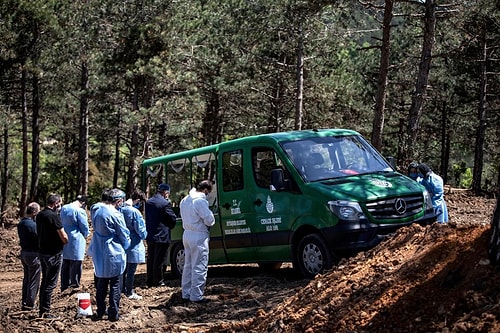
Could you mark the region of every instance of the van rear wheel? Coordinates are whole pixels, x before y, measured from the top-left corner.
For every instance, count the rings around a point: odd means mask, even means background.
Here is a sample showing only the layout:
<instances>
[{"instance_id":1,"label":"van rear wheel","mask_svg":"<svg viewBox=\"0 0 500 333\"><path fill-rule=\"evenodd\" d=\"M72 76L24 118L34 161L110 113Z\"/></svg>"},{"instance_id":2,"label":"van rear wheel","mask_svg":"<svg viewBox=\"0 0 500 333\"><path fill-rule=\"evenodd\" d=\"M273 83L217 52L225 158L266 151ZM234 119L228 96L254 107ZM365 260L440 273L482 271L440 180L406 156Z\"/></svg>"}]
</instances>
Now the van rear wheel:
<instances>
[{"instance_id":1,"label":"van rear wheel","mask_svg":"<svg viewBox=\"0 0 500 333\"><path fill-rule=\"evenodd\" d=\"M183 246L181 242L177 242L173 247L171 253L170 261L171 267L171 273L174 278L181 278L183 270L185 258L185 255Z\"/></svg>"},{"instance_id":2,"label":"van rear wheel","mask_svg":"<svg viewBox=\"0 0 500 333\"><path fill-rule=\"evenodd\" d=\"M318 234L310 234L303 237L298 244L296 255L294 262L298 267L296 267L300 274L306 278L312 278L316 275L332 268L335 263L333 253L328 248L322 237Z\"/></svg>"}]
</instances>

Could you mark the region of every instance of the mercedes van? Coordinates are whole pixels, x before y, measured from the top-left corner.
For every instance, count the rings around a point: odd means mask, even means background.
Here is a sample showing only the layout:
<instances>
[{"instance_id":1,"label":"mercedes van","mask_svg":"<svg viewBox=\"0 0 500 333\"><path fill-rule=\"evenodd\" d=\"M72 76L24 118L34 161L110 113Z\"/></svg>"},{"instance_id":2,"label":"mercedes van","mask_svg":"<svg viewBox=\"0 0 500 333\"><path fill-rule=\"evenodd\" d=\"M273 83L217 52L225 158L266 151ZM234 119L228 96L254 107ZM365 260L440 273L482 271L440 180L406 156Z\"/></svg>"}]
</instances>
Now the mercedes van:
<instances>
[{"instance_id":1,"label":"mercedes van","mask_svg":"<svg viewBox=\"0 0 500 333\"><path fill-rule=\"evenodd\" d=\"M379 243L384 236L412 223L427 224L435 219L429 195L423 186L398 172L357 132L344 129L320 129L257 135L236 139L213 145L148 159L142 163L142 182L145 192L163 182L170 184L172 205L176 210L181 199L202 179L213 180L214 188L207 198L216 218L216 224L210 230L210 249L209 264L257 263L264 268L277 268L284 262L292 262L294 268L304 276L310 278L334 266L340 257L371 248ZM176 276L182 275L184 259L182 239L182 222L179 215L177 225L173 230L169 256L172 273Z\"/></svg>"}]
</instances>

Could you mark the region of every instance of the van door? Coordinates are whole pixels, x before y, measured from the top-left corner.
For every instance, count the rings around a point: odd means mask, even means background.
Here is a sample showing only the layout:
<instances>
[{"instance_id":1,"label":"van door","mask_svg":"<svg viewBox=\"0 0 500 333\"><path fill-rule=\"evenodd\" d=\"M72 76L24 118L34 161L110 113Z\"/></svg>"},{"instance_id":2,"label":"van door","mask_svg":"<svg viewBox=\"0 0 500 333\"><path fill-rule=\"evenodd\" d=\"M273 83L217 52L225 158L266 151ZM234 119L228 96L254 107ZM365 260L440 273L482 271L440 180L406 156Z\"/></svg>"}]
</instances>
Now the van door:
<instances>
[{"instance_id":1,"label":"van door","mask_svg":"<svg viewBox=\"0 0 500 333\"><path fill-rule=\"evenodd\" d=\"M218 174L219 184L218 188L219 198L219 210L223 243L224 245L228 262L256 262L256 257L254 249L253 232L250 221L248 220L249 214L253 208L248 196L248 181L244 176L252 171L244 169L250 165L250 163L245 163L245 158L243 153L243 149L236 149L226 150L222 149L219 151L218 170Z\"/></svg>"},{"instance_id":2,"label":"van door","mask_svg":"<svg viewBox=\"0 0 500 333\"><path fill-rule=\"evenodd\" d=\"M254 147L251 149L252 171L253 179L255 186L253 191L248 191L249 199L252 203L251 215L247 218L251 223L256 251L257 258L259 262L274 261L286 261L291 259L290 234L290 230L294 220L293 217L296 211L295 205L300 204L297 193L293 193L289 190L281 191L276 191L271 189L271 171L277 168L281 168L289 179L290 174L282 160L273 147Z\"/></svg>"}]
</instances>

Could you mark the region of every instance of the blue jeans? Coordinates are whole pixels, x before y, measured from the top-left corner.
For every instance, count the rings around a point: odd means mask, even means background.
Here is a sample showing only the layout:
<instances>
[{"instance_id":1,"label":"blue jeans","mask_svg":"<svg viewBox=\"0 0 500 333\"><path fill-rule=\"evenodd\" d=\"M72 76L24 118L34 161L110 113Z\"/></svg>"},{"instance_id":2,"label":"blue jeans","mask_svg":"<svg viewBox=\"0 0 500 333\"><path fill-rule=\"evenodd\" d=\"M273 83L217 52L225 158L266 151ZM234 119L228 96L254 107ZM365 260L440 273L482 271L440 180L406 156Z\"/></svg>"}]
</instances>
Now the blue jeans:
<instances>
[{"instance_id":1,"label":"blue jeans","mask_svg":"<svg viewBox=\"0 0 500 333\"><path fill-rule=\"evenodd\" d=\"M65 290L69 287L79 287L82 273L82 267L83 261L75 260L63 259L61 271L61 291Z\"/></svg>"},{"instance_id":2,"label":"blue jeans","mask_svg":"<svg viewBox=\"0 0 500 333\"><path fill-rule=\"evenodd\" d=\"M22 307L34 308L35 302L39 290L40 282L41 266L38 252L21 251L21 255L20 255L24 273L22 285Z\"/></svg>"},{"instance_id":3,"label":"blue jeans","mask_svg":"<svg viewBox=\"0 0 500 333\"><path fill-rule=\"evenodd\" d=\"M127 263L126 268L123 274L124 286L123 291L127 297L133 294L134 290L133 291L135 277L135 273L138 265L137 263Z\"/></svg>"},{"instance_id":4,"label":"blue jeans","mask_svg":"<svg viewBox=\"0 0 500 333\"><path fill-rule=\"evenodd\" d=\"M50 311L52 293L55 288L57 284L61 266L62 260L62 252L54 255L40 254L41 265L42 271L42 278L40 288L39 303L39 308L40 316Z\"/></svg>"},{"instance_id":5,"label":"blue jeans","mask_svg":"<svg viewBox=\"0 0 500 333\"><path fill-rule=\"evenodd\" d=\"M121 294L122 278L123 274L118 276L109 278L105 278L95 277L96 283L96 307L97 305L96 315L101 318L106 312L106 297L108 293L108 285L109 287L109 305L107 309L108 319L119 319L119 307Z\"/></svg>"}]
</instances>

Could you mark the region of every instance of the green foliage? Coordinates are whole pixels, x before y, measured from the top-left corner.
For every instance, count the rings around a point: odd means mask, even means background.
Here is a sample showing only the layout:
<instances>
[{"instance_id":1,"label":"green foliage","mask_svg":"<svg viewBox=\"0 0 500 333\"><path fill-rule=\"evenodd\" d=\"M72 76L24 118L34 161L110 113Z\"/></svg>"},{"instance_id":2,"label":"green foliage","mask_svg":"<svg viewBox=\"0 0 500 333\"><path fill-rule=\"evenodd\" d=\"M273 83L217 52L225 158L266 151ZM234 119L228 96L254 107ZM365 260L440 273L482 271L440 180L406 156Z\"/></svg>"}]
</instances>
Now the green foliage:
<instances>
[{"instance_id":1,"label":"green foliage","mask_svg":"<svg viewBox=\"0 0 500 333\"><path fill-rule=\"evenodd\" d=\"M463 188L470 189L472 184L472 170L471 168L467 168L460 182L460 187Z\"/></svg>"},{"instance_id":2,"label":"green foliage","mask_svg":"<svg viewBox=\"0 0 500 333\"><path fill-rule=\"evenodd\" d=\"M20 62L25 59L30 80L36 74L40 79L42 149L39 191L43 196L50 191L57 191L69 196L76 190L79 141L78 135L79 115L83 94L89 99L89 192L98 201L102 188L112 187L113 175L117 169L119 186L126 184L129 170L146 158L252 134L293 129L295 124L298 47L303 40L304 71L303 128L336 127L353 128L370 138L380 52L380 20L383 13L370 2L269 0L167 1L158 0L130 1L92 0L84 2L5 0L0 6L0 124L8 124L12 143L11 176L12 198L19 197L21 179ZM453 179L461 186L471 185L462 161L469 171L474 162L481 53L478 35L485 32L491 46L489 59L498 59L498 11L494 0L480 2L458 1L455 6L439 11L436 39L427 93L416 150L417 160L429 163L437 171L442 164L443 130L450 141L449 170L455 177L455 166L460 165L459 179ZM413 2L395 2L395 14L391 35L390 67L386 108L383 154L395 156L404 147L401 133L405 132L418 67L421 44L423 7ZM486 133L484 177L486 187L495 187L499 151L498 136L499 112L491 93L499 90L499 80L488 76L487 123L491 124ZM82 68L85 64L89 70L88 87L81 87ZM488 73L499 73L498 62L488 61ZM37 25L42 33L35 39L33 33ZM132 129L138 129L138 138L132 139ZM29 95L27 108L31 112L33 106Z\"/></svg>"},{"instance_id":3,"label":"green foliage","mask_svg":"<svg viewBox=\"0 0 500 333\"><path fill-rule=\"evenodd\" d=\"M452 167L453 171L453 179L455 186L460 186L461 183L464 176L468 169L466 166L466 164L463 160L462 162L455 164L454 163Z\"/></svg>"}]
</instances>

